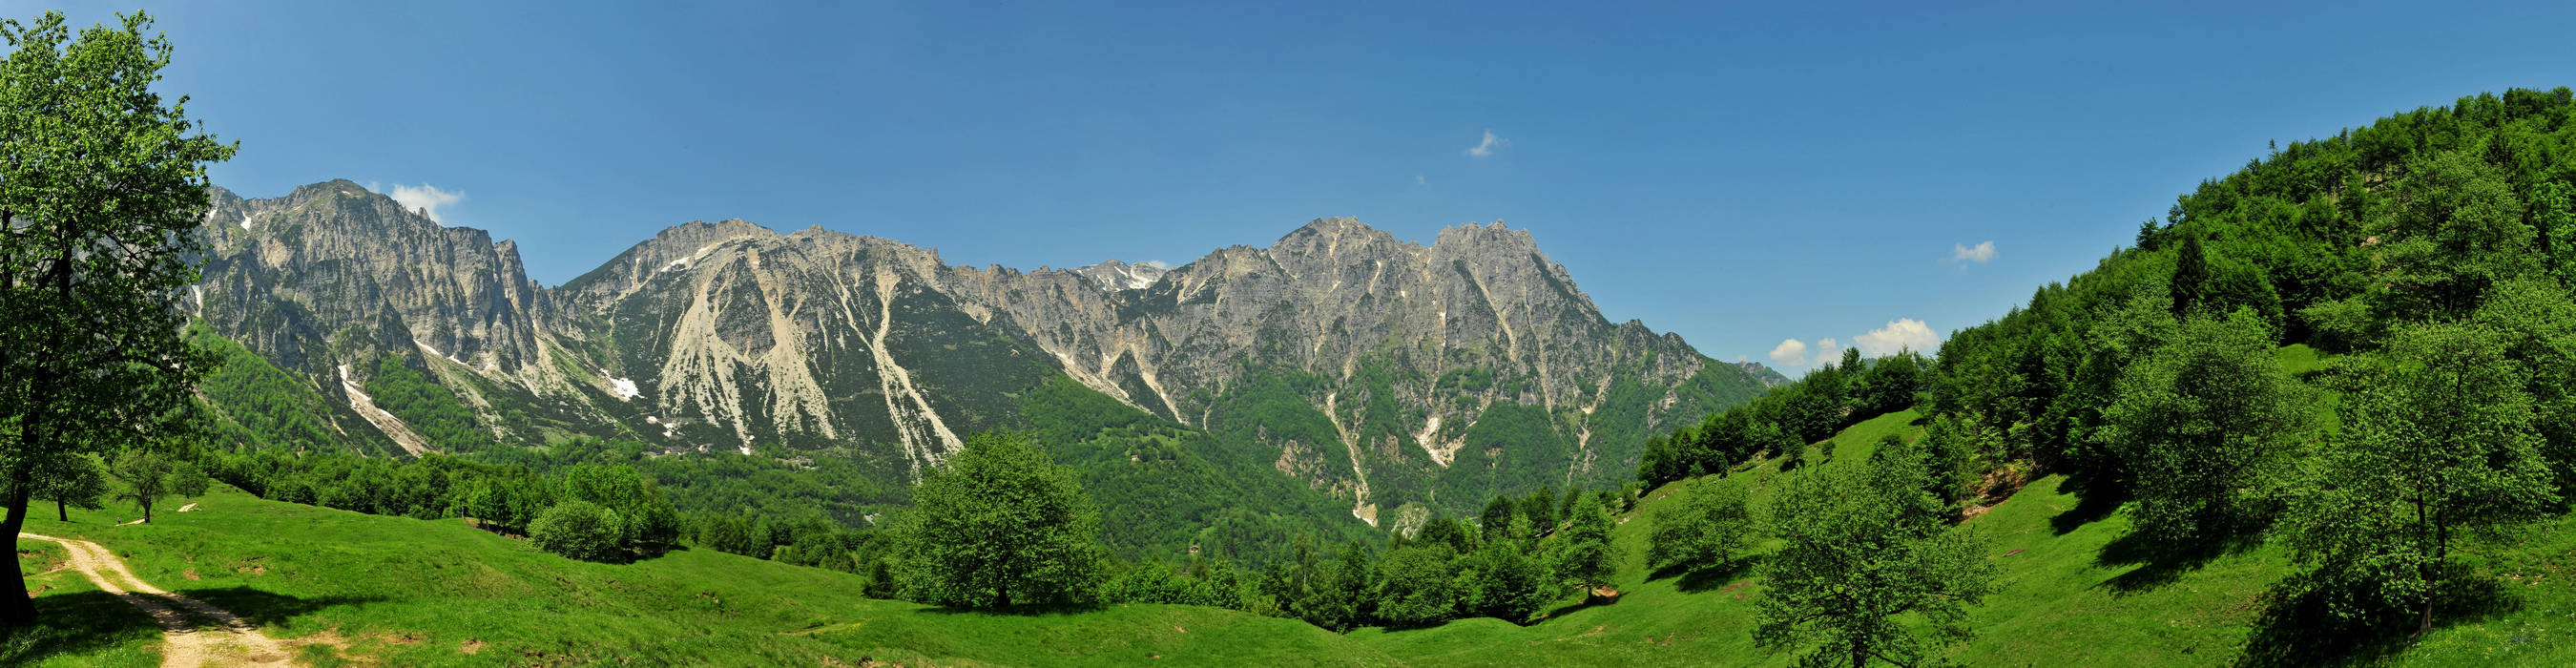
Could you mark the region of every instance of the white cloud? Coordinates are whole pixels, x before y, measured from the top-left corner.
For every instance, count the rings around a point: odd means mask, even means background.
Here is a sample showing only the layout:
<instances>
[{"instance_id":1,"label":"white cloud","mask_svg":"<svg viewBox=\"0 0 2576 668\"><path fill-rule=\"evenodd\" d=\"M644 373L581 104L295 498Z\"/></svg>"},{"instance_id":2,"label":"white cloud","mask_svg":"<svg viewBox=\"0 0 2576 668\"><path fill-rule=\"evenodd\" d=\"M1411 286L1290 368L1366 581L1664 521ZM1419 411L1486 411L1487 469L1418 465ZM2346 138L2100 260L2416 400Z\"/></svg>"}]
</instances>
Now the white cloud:
<instances>
[{"instance_id":1,"label":"white cloud","mask_svg":"<svg viewBox=\"0 0 2576 668\"><path fill-rule=\"evenodd\" d=\"M1815 354L1815 359L1818 365L1833 364L1839 363L1842 347L1837 339L1828 337L1819 340L1814 344Z\"/></svg>"},{"instance_id":2,"label":"white cloud","mask_svg":"<svg viewBox=\"0 0 2576 668\"><path fill-rule=\"evenodd\" d=\"M1887 322L1887 326L1856 337L1853 343L1870 357L1884 357L1905 350L1928 354L1937 352L1942 337L1922 321L1909 318L1901 318Z\"/></svg>"},{"instance_id":3,"label":"white cloud","mask_svg":"<svg viewBox=\"0 0 2576 668\"><path fill-rule=\"evenodd\" d=\"M1421 175L1417 175L1415 181L1416 185L1419 186L1428 185L1425 177Z\"/></svg>"},{"instance_id":4,"label":"white cloud","mask_svg":"<svg viewBox=\"0 0 2576 668\"><path fill-rule=\"evenodd\" d=\"M444 191L424 182L416 187L396 183L388 195L406 208L418 210L434 221L444 223L438 212L440 207L457 203L465 198L463 191Z\"/></svg>"},{"instance_id":5,"label":"white cloud","mask_svg":"<svg viewBox=\"0 0 2576 668\"><path fill-rule=\"evenodd\" d=\"M1772 350L1769 354L1769 359L1778 366L1790 367L1803 366L1807 363L1807 344L1795 339L1786 339Z\"/></svg>"},{"instance_id":6,"label":"white cloud","mask_svg":"<svg viewBox=\"0 0 2576 668\"><path fill-rule=\"evenodd\" d=\"M1997 255L1993 241L1985 241L1973 247L1962 244L1954 244L1954 253L1947 261L1954 262L1964 262L1985 263L1991 261Z\"/></svg>"},{"instance_id":7,"label":"white cloud","mask_svg":"<svg viewBox=\"0 0 2576 668\"><path fill-rule=\"evenodd\" d=\"M1496 149L1510 145L1510 141L1499 137L1490 130L1483 132L1482 140L1479 144L1466 150L1465 154L1470 156L1483 157L1492 155Z\"/></svg>"}]
</instances>

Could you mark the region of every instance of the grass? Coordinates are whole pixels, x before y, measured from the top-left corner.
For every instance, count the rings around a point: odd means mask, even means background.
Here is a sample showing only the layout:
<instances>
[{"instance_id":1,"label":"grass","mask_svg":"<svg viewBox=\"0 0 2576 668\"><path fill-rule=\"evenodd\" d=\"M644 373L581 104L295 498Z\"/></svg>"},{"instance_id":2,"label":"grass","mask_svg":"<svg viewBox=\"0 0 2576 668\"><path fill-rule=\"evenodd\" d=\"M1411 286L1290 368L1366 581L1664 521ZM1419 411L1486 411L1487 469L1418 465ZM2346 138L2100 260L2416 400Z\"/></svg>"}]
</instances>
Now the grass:
<instances>
[{"instance_id":1,"label":"grass","mask_svg":"<svg viewBox=\"0 0 2576 668\"><path fill-rule=\"evenodd\" d=\"M2244 664L2271 585L2298 570L2283 547L2259 542L2204 554L2174 554L2130 537L2127 504L2090 503L2064 487L2064 476L2045 476L1963 526L1988 536L1999 571L1999 591L1971 611L1976 637L1949 650L1943 659L1973 666L2219 666ZM1761 544L1733 568L1691 573L1649 573L1642 562L1646 535L1659 501L1690 485L1749 484L1758 517L1776 478L1784 474L1775 460L1722 476L1673 483L1652 493L1613 533L1626 558L1617 580L1625 596L1614 605L1565 607L1528 628L1483 618L1405 632L1364 629L1350 636L1412 666L1518 665L1792 665L1794 654L1757 647L1751 639L1753 604L1763 592L1757 564L1778 545ZM2564 518L2546 523L2489 556L2470 560L2482 576L2502 582L2510 593L2497 611L2446 619L2420 639L2390 656L2362 657L2358 662L2421 666L2576 665L2576 588L2555 576L2561 565L2576 564L2576 521ZM1911 411L1860 423L1837 436L1836 458L1812 466L1839 466L1867 460L1868 449L1886 432L1919 438L1922 426Z\"/></svg>"},{"instance_id":2,"label":"grass","mask_svg":"<svg viewBox=\"0 0 2576 668\"><path fill-rule=\"evenodd\" d=\"M1794 654L1752 643L1753 605L1763 593L1758 564L1777 544L1762 543L1732 566L1685 573L1651 573L1644 565L1645 537L1663 500L1692 485L1746 485L1758 516L1780 476L1804 474L1773 460L1659 489L1620 519L1612 538L1623 551L1616 604L1588 605L1569 597L1528 627L1482 618L1405 631L1363 629L1339 636L1298 622L1201 607L1137 605L1038 616L968 613L859 597L856 577L701 550L682 551L624 566L567 561L456 521L422 521L271 502L223 489L201 500L203 512L162 514L153 525L113 526L115 512L81 512L68 525L39 512L28 531L99 541L159 586L240 612L275 638L316 640L299 650L310 664L473 665L624 662L703 665L864 665L871 660L913 665L1700 665L1780 666L1794 663ZM1991 540L2000 590L1970 612L1976 635L1940 658L1977 666L2233 665L2272 648L2262 633L2267 589L2299 568L2280 545L2258 541L2206 553L2176 553L2130 536L2128 506L2083 498L2050 475L1963 525ZM2452 614L2411 645L2398 638L2365 662L2401 666L2576 665L2576 591L2557 573L2576 560L2576 519L2558 518L2490 548L2470 546L2465 562L2500 594L2483 612ZM158 631L143 614L94 589L74 571L48 571L63 555L50 543L22 540L18 546L47 625L0 637L0 665L153 665ZM1883 435L1921 436L1920 415L1909 411L1865 421L1834 436L1833 458L1811 447L1807 466L1856 466ZM2282 359L2317 364L2313 351L2290 351Z\"/></svg>"},{"instance_id":3,"label":"grass","mask_svg":"<svg viewBox=\"0 0 2576 668\"><path fill-rule=\"evenodd\" d=\"M126 561L137 575L165 589L234 611L276 638L303 641L298 659L312 664L469 665L639 663L659 665L862 665L871 660L920 665L1127 665L1157 657L1204 665L1391 665L1392 660L1338 635L1298 622L1209 608L1150 605L1114 606L1078 613L1041 615L973 614L861 597L855 576L701 550L684 550L622 566L565 560L454 520L422 521L267 501L222 488L200 500L197 513L159 513L152 524L116 526L111 512L75 513L71 523L30 517L27 532L97 541ZM55 585L36 598L46 626L6 636L0 665L156 665L158 628L126 603L91 589L76 571L65 570L30 581ZM51 542L21 540L22 562L42 571L63 558Z\"/></svg>"}]
</instances>

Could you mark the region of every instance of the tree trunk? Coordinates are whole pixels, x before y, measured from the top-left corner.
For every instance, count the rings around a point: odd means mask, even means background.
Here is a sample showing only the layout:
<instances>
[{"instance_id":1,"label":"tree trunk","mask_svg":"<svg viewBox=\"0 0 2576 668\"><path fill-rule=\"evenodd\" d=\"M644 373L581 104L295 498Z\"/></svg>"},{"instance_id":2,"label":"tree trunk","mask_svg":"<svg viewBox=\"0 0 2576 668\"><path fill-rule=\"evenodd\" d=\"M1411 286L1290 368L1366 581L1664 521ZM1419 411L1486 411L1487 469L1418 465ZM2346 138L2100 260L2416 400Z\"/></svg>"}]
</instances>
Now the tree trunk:
<instances>
[{"instance_id":1,"label":"tree trunk","mask_svg":"<svg viewBox=\"0 0 2576 668\"><path fill-rule=\"evenodd\" d=\"M36 617L31 597L27 592L24 574L18 566L19 555L14 548L9 551L9 566L5 569L11 584L8 591L0 592L0 628L13 630L32 626ZM6 500L7 519L0 521L0 533L9 536L14 546L15 537L23 526L29 503L27 471L22 467L12 467L11 475L14 479Z\"/></svg>"},{"instance_id":2,"label":"tree trunk","mask_svg":"<svg viewBox=\"0 0 2576 668\"><path fill-rule=\"evenodd\" d=\"M17 552L14 548L9 551L7 573L13 584L8 592L0 592L0 629L13 630L31 626L36 618L31 596L26 595L25 578L18 566ZM5 473L10 483L5 505L6 519L0 519L0 534L5 534L14 545L15 537L24 524L31 476L25 463L31 460L23 449L17 459L21 464L9 468ZM0 271L0 293L15 293L19 274ZM14 211L0 211L0 230L15 229ZM0 368L8 368L6 361L13 357L10 351L0 351Z\"/></svg>"},{"instance_id":3,"label":"tree trunk","mask_svg":"<svg viewBox=\"0 0 2576 668\"><path fill-rule=\"evenodd\" d=\"M1851 667L1856 668L1864 668L1867 664L1869 654L1867 640L1855 640L1851 652Z\"/></svg>"},{"instance_id":4,"label":"tree trunk","mask_svg":"<svg viewBox=\"0 0 2576 668\"><path fill-rule=\"evenodd\" d=\"M63 499L56 499L58 515L58 522L68 523L67 504Z\"/></svg>"}]
</instances>

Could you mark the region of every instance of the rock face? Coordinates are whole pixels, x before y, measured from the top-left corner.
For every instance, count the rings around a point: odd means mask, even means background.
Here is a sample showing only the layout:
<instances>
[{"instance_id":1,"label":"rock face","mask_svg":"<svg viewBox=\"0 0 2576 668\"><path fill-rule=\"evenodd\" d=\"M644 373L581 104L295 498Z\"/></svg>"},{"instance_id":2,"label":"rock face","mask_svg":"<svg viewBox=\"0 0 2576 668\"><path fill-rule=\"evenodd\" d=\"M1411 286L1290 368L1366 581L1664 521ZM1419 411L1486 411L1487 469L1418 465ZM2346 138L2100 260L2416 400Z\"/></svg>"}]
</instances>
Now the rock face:
<instances>
[{"instance_id":1,"label":"rock face","mask_svg":"<svg viewBox=\"0 0 2576 668\"><path fill-rule=\"evenodd\" d=\"M1607 320L1527 233L1498 224L1451 227L1426 247L1344 218L1315 220L1264 248L1226 247L1179 268L1112 261L1072 270L953 267L919 246L813 228L787 235L740 220L674 226L565 285L545 289L524 278L514 247L473 229L446 228L343 180L260 201L217 192L201 311L212 328L332 395L366 386L333 379L347 367L364 377L390 354L451 390L498 443L534 443L555 432L643 440L676 452L781 443L792 449L853 451L889 478L913 478L959 449L966 433L1029 423L1022 397L1059 375L1144 413L1215 435L1229 459L1256 460L1322 494L1340 495L1363 521L1399 507L1467 509L1498 492L1614 482L1631 474L1644 436L1754 395L1764 384L1745 368L1710 361L1674 336Z\"/></svg>"}]
</instances>

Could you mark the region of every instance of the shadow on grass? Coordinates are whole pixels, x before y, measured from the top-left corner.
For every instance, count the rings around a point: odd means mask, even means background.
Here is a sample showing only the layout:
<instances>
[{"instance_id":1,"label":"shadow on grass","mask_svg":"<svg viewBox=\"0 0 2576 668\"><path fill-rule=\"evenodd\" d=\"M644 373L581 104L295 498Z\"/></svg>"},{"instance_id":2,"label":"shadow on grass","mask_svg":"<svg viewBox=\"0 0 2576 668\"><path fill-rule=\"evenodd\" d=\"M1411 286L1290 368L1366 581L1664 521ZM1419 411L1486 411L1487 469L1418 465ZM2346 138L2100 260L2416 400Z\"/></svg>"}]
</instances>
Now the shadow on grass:
<instances>
[{"instance_id":1,"label":"shadow on grass","mask_svg":"<svg viewBox=\"0 0 2576 668\"><path fill-rule=\"evenodd\" d=\"M1752 573L1761 561L1760 557L1744 557L1717 564L1700 566L1675 565L1656 570L1649 575L1648 581L1679 577L1676 588L1685 593L1699 593L1717 589Z\"/></svg>"},{"instance_id":2,"label":"shadow on grass","mask_svg":"<svg viewBox=\"0 0 2576 668\"><path fill-rule=\"evenodd\" d=\"M2267 606L2258 618L2237 665L2252 668L2370 664L2392 657L2410 645L2422 620L2420 610L2390 610L2362 619L2344 619L2330 612L2337 604L2354 605L2353 587L2334 585L2312 572L2286 578L2265 596ZM2434 612L2435 628L2478 622L2516 610L2521 602L2496 578L2455 576L2446 581Z\"/></svg>"},{"instance_id":3,"label":"shadow on grass","mask_svg":"<svg viewBox=\"0 0 2576 668\"><path fill-rule=\"evenodd\" d=\"M2251 549L2261 544L2258 536L2246 535L2232 536L2202 541L2179 542L2158 538L2132 530L2105 545L2096 558L2096 566L2108 568L2131 566L2135 568L2104 581L2101 585L2111 590L2114 596L2124 596L2152 591L2179 580L2184 574L2202 567L2218 557Z\"/></svg>"},{"instance_id":4,"label":"shadow on grass","mask_svg":"<svg viewBox=\"0 0 2576 668\"><path fill-rule=\"evenodd\" d=\"M2051 528L2056 535L2061 536L2071 533L2085 525L2100 521L2107 518L2114 513L2121 504L2121 500L2115 496L2107 494L2092 494L2079 496L2077 505L2050 518Z\"/></svg>"},{"instance_id":5,"label":"shadow on grass","mask_svg":"<svg viewBox=\"0 0 2576 668\"><path fill-rule=\"evenodd\" d=\"M1023 605L1004 608L983 608L952 606L934 606L918 610L918 612L929 614L954 615L962 614L1037 617L1067 616L1098 612L1108 609L1106 604L1080 604L1034 605Z\"/></svg>"},{"instance_id":6,"label":"shadow on grass","mask_svg":"<svg viewBox=\"0 0 2576 668\"><path fill-rule=\"evenodd\" d=\"M181 590L174 593L202 601L228 611L256 626L280 625L290 620L333 607L348 605L359 605L385 600L375 596L328 596L309 598L290 596L243 586Z\"/></svg>"},{"instance_id":7,"label":"shadow on grass","mask_svg":"<svg viewBox=\"0 0 2576 668\"><path fill-rule=\"evenodd\" d=\"M2068 478L2060 486L2060 490L2077 497L2078 505L2051 518L2050 523L2055 534L2061 536L2071 533L2085 525L2105 519L2115 512L2124 500L2124 495L2117 485L2106 480L2106 476L2094 475L2082 475Z\"/></svg>"},{"instance_id":8,"label":"shadow on grass","mask_svg":"<svg viewBox=\"0 0 2576 668\"><path fill-rule=\"evenodd\" d=\"M38 617L35 625L0 631L0 665L26 665L50 656L92 654L121 645L157 637L161 630L150 616L114 595L95 590L72 593L59 593L37 597L34 602Z\"/></svg>"}]
</instances>

